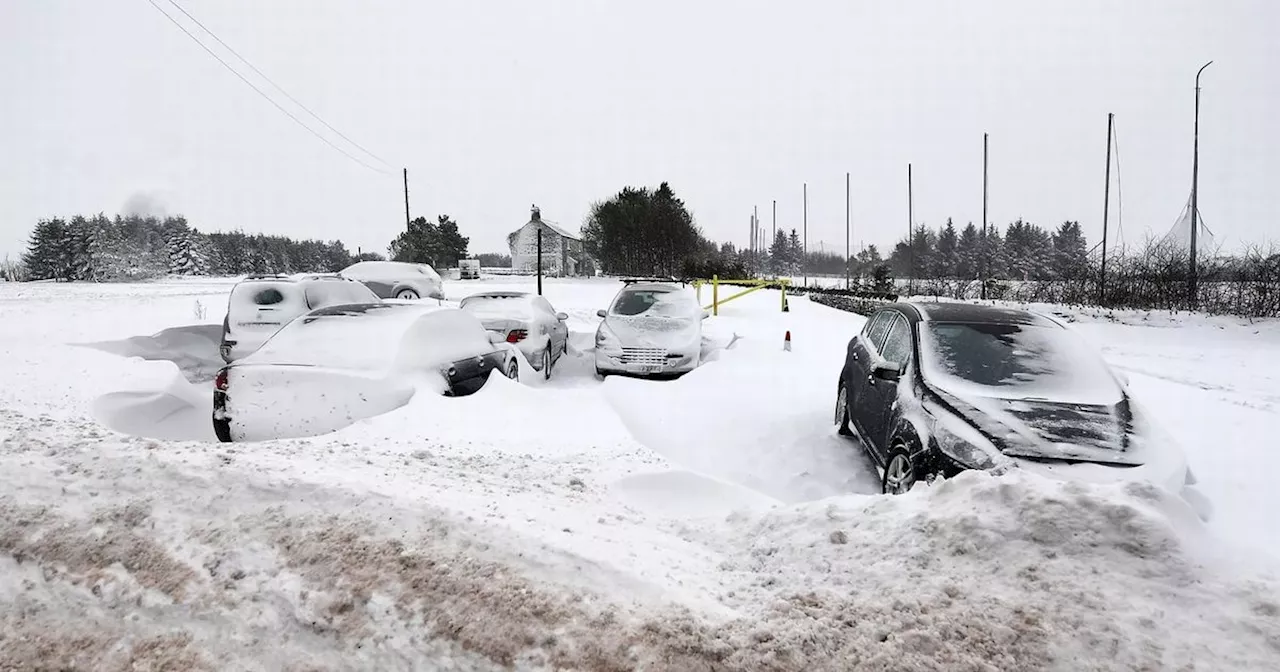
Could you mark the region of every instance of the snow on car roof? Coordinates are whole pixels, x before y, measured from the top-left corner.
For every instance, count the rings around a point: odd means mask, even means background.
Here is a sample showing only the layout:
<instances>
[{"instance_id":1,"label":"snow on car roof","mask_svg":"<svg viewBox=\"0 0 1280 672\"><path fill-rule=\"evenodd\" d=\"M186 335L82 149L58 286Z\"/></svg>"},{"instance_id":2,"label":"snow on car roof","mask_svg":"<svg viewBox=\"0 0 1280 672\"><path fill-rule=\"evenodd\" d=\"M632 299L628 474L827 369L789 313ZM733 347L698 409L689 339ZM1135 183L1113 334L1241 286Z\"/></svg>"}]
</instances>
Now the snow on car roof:
<instances>
[{"instance_id":1,"label":"snow on car roof","mask_svg":"<svg viewBox=\"0 0 1280 672\"><path fill-rule=\"evenodd\" d=\"M1056 322L1032 312L1013 308L982 305L962 302L911 302L903 304L915 308L924 320L940 322L1007 324L1047 327L1061 327Z\"/></svg>"}]
</instances>

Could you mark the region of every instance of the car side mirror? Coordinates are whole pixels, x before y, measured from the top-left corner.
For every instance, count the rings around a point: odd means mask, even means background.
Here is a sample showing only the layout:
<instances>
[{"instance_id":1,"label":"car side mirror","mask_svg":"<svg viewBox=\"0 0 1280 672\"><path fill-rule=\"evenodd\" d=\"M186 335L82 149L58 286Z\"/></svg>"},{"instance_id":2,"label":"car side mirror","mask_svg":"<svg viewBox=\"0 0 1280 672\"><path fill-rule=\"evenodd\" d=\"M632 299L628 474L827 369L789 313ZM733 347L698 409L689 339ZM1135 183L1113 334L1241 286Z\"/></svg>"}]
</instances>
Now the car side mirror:
<instances>
[{"instance_id":1,"label":"car side mirror","mask_svg":"<svg viewBox=\"0 0 1280 672\"><path fill-rule=\"evenodd\" d=\"M879 379L891 382L897 382L901 376L901 370L899 365L892 363L882 363L874 366L872 373L873 376Z\"/></svg>"},{"instance_id":2,"label":"car side mirror","mask_svg":"<svg viewBox=\"0 0 1280 672\"><path fill-rule=\"evenodd\" d=\"M701 319L706 319L710 317L711 315L710 311L704 309L701 313Z\"/></svg>"},{"instance_id":3,"label":"car side mirror","mask_svg":"<svg viewBox=\"0 0 1280 672\"><path fill-rule=\"evenodd\" d=\"M506 336L500 333L494 332L489 332L489 341L493 344L497 344L501 343L506 342Z\"/></svg>"},{"instance_id":4,"label":"car side mirror","mask_svg":"<svg viewBox=\"0 0 1280 672\"><path fill-rule=\"evenodd\" d=\"M601 318L605 318L607 314L605 310L601 309L596 311L596 315Z\"/></svg>"},{"instance_id":5,"label":"car side mirror","mask_svg":"<svg viewBox=\"0 0 1280 672\"><path fill-rule=\"evenodd\" d=\"M556 314L556 318L561 321L563 321L567 320L569 316L565 313L564 312L560 312Z\"/></svg>"}]
</instances>

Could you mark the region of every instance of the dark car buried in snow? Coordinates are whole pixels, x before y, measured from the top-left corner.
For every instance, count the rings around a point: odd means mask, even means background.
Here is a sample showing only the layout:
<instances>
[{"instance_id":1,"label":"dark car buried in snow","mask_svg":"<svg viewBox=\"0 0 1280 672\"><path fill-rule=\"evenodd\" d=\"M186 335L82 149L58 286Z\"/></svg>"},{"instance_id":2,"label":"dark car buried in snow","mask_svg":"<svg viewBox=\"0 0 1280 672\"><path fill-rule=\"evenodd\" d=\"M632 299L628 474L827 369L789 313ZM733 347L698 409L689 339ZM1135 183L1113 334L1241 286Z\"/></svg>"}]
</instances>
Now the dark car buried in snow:
<instances>
[{"instance_id":1,"label":"dark car buried in snow","mask_svg":"<svg viewBox=\"0 0 1280 672\"><path fill-rule=\"evenodd\" d=\"M213 424L217 437L225 443L320 435L402 407L423 387L450 396L468 395L482 388L492 373L517 379L519 371L513 348L485 330L475 317L463 311L418 304L370 303L326 307L306 313L285 325L256 351L217 372L214 383Z\"/></svg>"},{"instance_id":2,"label":"dark car buried in snow","mask_svg":"<svg viewBox=\"0 0 1280 672\"><path fill-rule=\"evenodd\" d=\"M841 435L856 436L881 472L884 493L908 492L917 481L948 477L967 469L1023 468L1054 478L1095 482L1146 480L1183 496L1207 518L1207 503L1192 488L1194 481L1182 451L1149 418L1128 393L1127 383L1104 362L1098 352L1073 331L1053 319L1024 310L949 302L911 302L886 305L872 313L861 333L850 341L836 390L835 422Z\"/></svg>"}]
</instances>

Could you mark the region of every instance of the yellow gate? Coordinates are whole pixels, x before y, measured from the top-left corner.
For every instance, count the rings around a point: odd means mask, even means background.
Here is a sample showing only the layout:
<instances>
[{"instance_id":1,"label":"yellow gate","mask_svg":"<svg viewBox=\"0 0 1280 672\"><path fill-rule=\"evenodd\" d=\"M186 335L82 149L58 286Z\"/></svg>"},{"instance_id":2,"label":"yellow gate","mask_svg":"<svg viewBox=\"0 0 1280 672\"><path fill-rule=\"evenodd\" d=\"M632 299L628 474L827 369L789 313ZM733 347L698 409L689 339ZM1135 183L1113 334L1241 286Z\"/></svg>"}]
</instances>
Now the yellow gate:
<instances>
[{"instance_id":1,"label":"yellow gate","mask_svg":"<svg viewBox=\"0 0 1280 672\"><path fill-rule=\"evenodd\" d=\"M712 302L703 308L712 310L712 315L718 315L718 310L720 305L754 292L768 288L781 288L781 310L785 312L788 308L786 293L791 280L786 278L771 279L721 280L717 276L713 276L710 280L700 279L693 280L692 283L697 293L698 301L702 300L702 286L708 284L712 286ZM720 297L719 288L721 284L747 288L739 292L724 298Z\"/></svg>"}]
</instances>

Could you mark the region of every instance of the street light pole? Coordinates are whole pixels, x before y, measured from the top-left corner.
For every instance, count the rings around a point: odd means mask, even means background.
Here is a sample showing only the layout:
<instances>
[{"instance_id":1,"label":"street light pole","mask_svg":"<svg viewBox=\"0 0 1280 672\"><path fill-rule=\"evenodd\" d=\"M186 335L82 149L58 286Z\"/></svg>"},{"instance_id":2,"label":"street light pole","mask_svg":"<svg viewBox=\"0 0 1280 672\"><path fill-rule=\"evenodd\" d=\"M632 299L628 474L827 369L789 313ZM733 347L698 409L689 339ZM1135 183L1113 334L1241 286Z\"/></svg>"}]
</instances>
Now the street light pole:
<instances>
[{"instance_id":1,"label":"street light pole","mask_svg":"<svg viewBox=\"0 0 1280 672\"><path fill-rule=\"evenodd\" d=\"M983 201L981 235L979 248L978 271L980 286L980 298L986 301L987 293L987 287L986 276L987 272L988 234L987 230L988 224L988 133L984 133L983 140Z\"/></svg>"},{"instance_id":2,"label":"street light pole","mask_svg":"<svg viewBox=\"0 0 1280 672\"><path fill-rule=\"evenodd\" d=\"M1200 74L1214 61L1209 61L1197 71L1195 82L1195 111L1193 153L1193 179L1191 195L1191 222L1189 260L1189 280L1188 291L1190 304L1193 308L1197 303L1197 242L1199 221L1198 216L1198 128L1200 93Z\"/></svg>"}]
</instances>

